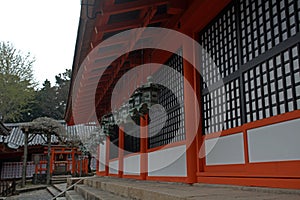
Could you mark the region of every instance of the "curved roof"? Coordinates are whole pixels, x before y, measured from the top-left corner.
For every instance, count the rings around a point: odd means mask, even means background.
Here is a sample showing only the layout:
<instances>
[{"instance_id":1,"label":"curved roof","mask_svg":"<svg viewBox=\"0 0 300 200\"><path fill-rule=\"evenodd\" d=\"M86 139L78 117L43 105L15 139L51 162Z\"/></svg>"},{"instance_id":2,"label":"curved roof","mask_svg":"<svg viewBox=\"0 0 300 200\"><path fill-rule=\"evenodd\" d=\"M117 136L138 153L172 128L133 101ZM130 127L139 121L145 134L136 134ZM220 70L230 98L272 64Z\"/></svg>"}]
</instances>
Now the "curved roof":
<instances>
[{"instance_id":1,"label":"curved roof","mask_svg":"<svg viewBox=\"0 0 300 200\"><path fill-rule=\"evenodd\" d=\"M0 120L0 135L5 135L5 136L9 134L9 129L5 126L4 125Z\"/></svg>"},{"instance_id":2,"label":"curved roof","mask_svg":"<svg viewBox=\"0 0 300 200\"><path fill-rule=\"evenodd\" d=\"M79 139L83 140L87 138L93 133L96 126L93 124L83 124L71 126L67 126L65 123L61 121L65 127L67 131L68 139L66 140L71 141L73 140L71 139ZM0 137L0 143L4 142L8 144L12 147L17 148L23 146L24 146L24 135L21 129L22 125L24 125L24 123L17 123L13 124L7 124L5 125L11 129L10 134L6 137L4 138ZM29 146L39 145L43 145L47 143L47 141L46 136L42 135L31 135L29 132L29 140L32 140L29 142ZM55 144L59 142L58 138L52 134L51 139L51 144Z\"/></svg>"}]
</instances>

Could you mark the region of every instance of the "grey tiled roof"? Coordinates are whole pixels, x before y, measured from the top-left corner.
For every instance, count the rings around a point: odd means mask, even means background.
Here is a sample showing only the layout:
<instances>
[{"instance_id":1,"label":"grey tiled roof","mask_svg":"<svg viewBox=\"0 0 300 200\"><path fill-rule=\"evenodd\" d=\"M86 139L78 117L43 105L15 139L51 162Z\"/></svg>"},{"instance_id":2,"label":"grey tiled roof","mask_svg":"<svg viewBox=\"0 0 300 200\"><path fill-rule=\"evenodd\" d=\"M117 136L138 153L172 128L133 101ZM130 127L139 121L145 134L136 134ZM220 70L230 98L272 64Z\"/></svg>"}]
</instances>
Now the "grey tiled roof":
<instances>
[{"instance_id":1,"label":"grey tiled roof","mask_svg":"<svg viewBox=\"0 0 300 200\"><path fill-rule=\"evenodd\" d=\"M0 143L4 142L15 148L16 148L20 147L24 145L24 135L21 129L22 126L24 126L24 123L15 123L13 124L5 124L7 127L11 129L9 136L3 139L4 138L0 137ZM91 133L92 133L96 126L92 124L90 125L80 124L82 125L67 126L64 121L60 121L65 127L67 131L68 139L66 139L70 141L75 138L85 139L88 138ZM33 140L29 143L29 146L40 145L46 144L47 138L46 140L46 136L42 135L36 135ZM59 142L58 138L56 136L52 135L51 142L54 144ZM29 134L29 139L31 136L29 132Z\"/></svg>"},{"instance_id":2,"label":"grey tiled roof","mask_svg":"<svg viewBox=\"0 0 300 200\"><path fill-rule=\"evenodd\" d=\"M8 135L9 134L9 130L6 126L5 127L1 121L0 120L0 135Z\"/></svg>"}]
</instances>

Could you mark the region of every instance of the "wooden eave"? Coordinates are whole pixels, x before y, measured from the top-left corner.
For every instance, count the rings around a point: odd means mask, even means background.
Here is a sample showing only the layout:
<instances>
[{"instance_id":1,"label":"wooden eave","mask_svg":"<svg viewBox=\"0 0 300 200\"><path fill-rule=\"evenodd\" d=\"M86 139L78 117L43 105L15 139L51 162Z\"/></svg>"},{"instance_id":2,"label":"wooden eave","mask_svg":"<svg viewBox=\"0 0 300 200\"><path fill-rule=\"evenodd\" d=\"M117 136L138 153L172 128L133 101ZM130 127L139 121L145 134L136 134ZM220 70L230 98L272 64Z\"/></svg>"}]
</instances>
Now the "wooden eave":
<instances>
[{"instance_id":1,"label":"wooden eave","mask_svg":"<svg viewBox=\"0 0 300 200\"><path fill-rule=\"evenodd\" d=\"M86 15L86 6L82 6L79 26L73 65L71 84L65 118L69 125L74 124L73 117L74 111L82 116L82 123L88 122L91 117L91 113L86 109L89 107L87 99L92 98L96 98L95 106L97 110L98 120L104 114L110 110L110 99L113 86L123 74L129 61L129 68L142 63L138 63L132 64L132 52L126 54L116 59L107 70L107 66L101 66L88 59L84 60L91 51L99 44L110 36L129 29L142 27L155 26L173 29L186 33L192 33L202 28L226 6L231 0L220 1L214 0L134 0L122 2L122 0L94 0L93 7L89 7L90 13L98 13L95 19L88 19ZM117 51L122 51L122 48L133 45L144 38L137 37L136 41L130 42L126 40L114 41L114 44L107 44L100 55L97 54L97 59L105 59L118 55ZM84 77L80 78L80 84L75 97L76 101L72 105L72 100L74 80L80 67L85 67L90 66L85 69ZM97 91L94 97L88 96L89 85L98 83ZM105 75L99 80L95 71L100 71L105 69ZM193 24L195 19L201 20L196 26ZM119 45L119 48L112 48L113 45ZM210 9L213 10L210 14ZM204 18L202 20L199 16Z\"/></svg>"}]
</instances>

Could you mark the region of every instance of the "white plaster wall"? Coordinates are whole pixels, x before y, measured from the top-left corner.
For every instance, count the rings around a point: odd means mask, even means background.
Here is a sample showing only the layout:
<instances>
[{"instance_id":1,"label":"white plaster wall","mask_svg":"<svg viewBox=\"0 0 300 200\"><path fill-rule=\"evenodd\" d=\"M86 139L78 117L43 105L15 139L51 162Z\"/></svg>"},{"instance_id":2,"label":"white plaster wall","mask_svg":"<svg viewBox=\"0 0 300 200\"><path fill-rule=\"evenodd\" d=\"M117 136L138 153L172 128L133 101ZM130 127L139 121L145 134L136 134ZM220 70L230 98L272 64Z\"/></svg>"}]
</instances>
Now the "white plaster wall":
<instances>
[{"instance_id":1,"label":"white plaster wall","mask_svg":"<svg viewBox=\"0 0 300 200\"><path fill-rule=\"evenodd\" d=\"M237 133L237 134L216 138L210 139L205 141L206 159L206 165L214 165L235 164L245 164L244 148L243 133Z\"/></svg>"},{"instance_id":2,"label":"white plaster wall","mask_svg":"<svg viewBox=\"0 0 300 200\"><path fill-rule=\"evenodd\" d=\"M290 121L263 127L258 128L247 131L248 139L249 161L252 163L259 162L282 161L296 160L300 160L300 119Z\"/></svg>"},{"instance_id":3,"label":"white plaster wall","mask_svg":"<svg viewBox=\"0 0 300 200\"><path fill-rule=\"evenodd\" d=\"M100 144L100 148L99 161L99 171L105 171L105 167L106 153L106 142L103 143L105 144Z\"/></svg>"},{"instance_id":4,"label":"white plaster wall","mask_svg":"<svg viewBox=\"0 0 300 200\"><path fill-rule=\"evenodd\" d=\"M126 175L139 175L140 173L140 157L141 159L140 155L135 155L133 156L132 156L124 158L124 172L122 172Z\"/></svg>"},{"instance_id":5,"label":"white plaster wall","mask_svg":"<svg viewBox=\"0 0 300 200\"><path fill-rule=\"evenodd\" d=\"M109 162L109 173L112 174L118 174L119 161L117 160L115 161L113 161Z\"/></svg>"},{"instance_id":6,"label":"white plaster wall","mask_svg":"<svg viewBox=\"0 0 300 200\"><path fill-rule=\"evenodd\" d=\"M148 156L148 176L169 176L182 177L186 177L187 175L186 153L186 147L187 146L183 145L181 146L175 147L157 151L149 153Z\"/></svg>"}]
</instances>

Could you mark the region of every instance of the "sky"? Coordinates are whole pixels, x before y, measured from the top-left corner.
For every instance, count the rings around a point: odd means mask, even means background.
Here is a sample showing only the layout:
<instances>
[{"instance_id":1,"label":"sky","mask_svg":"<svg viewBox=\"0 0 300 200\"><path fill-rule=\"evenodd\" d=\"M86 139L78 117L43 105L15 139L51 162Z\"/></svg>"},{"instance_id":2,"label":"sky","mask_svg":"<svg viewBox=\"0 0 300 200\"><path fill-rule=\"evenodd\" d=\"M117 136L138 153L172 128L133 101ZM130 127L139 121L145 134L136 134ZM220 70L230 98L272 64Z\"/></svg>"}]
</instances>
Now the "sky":
<instances>
[{"instance_id":1,"label":"sky","mask_svg":"<svg viewBox=\"0 0 300 200\"><path fill-rule=\"evenodd\" d=\"M80 0L0 0L0 41L9 41L18 49L25 53L29 52L35 57L36 61L33 66L34 76L40 87L46 79L50 80L52 84L55 84L55 75L62 73L67 69L71 69L72 65L76 41L80 12Z\"/></svg>"}]
</instances>

